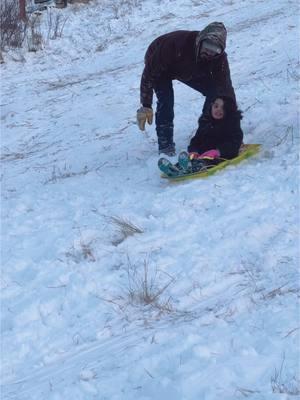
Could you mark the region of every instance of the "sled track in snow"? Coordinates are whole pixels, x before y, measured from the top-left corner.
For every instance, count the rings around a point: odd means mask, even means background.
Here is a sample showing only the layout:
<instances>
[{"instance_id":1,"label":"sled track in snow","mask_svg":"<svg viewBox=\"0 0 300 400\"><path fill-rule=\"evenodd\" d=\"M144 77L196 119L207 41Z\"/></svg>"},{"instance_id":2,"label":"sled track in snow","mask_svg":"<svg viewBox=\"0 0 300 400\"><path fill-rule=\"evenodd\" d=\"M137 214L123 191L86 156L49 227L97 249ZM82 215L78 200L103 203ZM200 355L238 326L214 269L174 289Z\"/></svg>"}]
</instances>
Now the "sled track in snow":
<instances>
[{"instance_id":1,"label":"sled track in snow","mask_svg":"<svg viewBox=\"0 0 300 400\"><path fill-rule=\"evenodd\" d=\"M3 400L22 400L39 398L40 393L49 387L58 388L62 385L66 385L72 381L80 380L80 371L86 368L96 370L98 376L104 375L110 369L112 364L118 368L123 367L122 355L129 348L133 348L150 341L155 332L162 331L170 328L171 322L176 322L177 326L191 321L198 320L198 324L212 314L215 315L222 314L222 310L227 310L232 301L229 301L228 290L232 291L232 298L240 299L235 295L242 290L238 288L238 283L230 281L226 287L222 286L220 292L227 293L221 297L216 294L202 300L200 306L198 304L193 307L187 312L179 312L169 315L164 321L150 321L148 326L131 326L124 333L120 332L114 336L104 341L85 346L78 351L61 358L50 365L40 367L38 371L32 373L19 379L3 384L1 392L3 396Z\"/></svg>"},{"instance_id":2,"label":"sled track in snow","mask_svg":"<svg viewBox=\"0 0 300 400\"><path fill-rule=\"evenodd\" d=\"M247 19L229 28L228 30L230 33L239 32L246 30L248 30L252 27L256 25L263 24L267 22L271 19L273 20L275 18L284 16L286 11L284 8L279 8L281 9L275 10L272 12L260 15L259 17Z\"/></svg>"},{"instance_id":3,"label":"sled track in snow","mask_svg":"<svg viewBox=\"0 0 300 400\"><path fill-rule=\"evenodd\" d=\"M32 394L36 395L39 393L39 389L49 385L54 386L57 384L62 383L70 377L70 372L73 381L77 372L78 374L78 380L80 371L82 369L88 364L90 368L91 365L88 361L91 354L93 354L93 366L100 368L112 354L116 355L120 355L129 347L136 346L144 340L142 339L137 340L135 336L127 334L125 338L115 337L117 338L110 339L103 343L90 346L77 353L73 354L67 358L58 362L53 365L41 368L41 371L28 376L23 379L4 385L2 389L3 399L20 399L24 400L28 395ZM81 361L81 365L77 364Z\"/></svg>"}]
</instances>

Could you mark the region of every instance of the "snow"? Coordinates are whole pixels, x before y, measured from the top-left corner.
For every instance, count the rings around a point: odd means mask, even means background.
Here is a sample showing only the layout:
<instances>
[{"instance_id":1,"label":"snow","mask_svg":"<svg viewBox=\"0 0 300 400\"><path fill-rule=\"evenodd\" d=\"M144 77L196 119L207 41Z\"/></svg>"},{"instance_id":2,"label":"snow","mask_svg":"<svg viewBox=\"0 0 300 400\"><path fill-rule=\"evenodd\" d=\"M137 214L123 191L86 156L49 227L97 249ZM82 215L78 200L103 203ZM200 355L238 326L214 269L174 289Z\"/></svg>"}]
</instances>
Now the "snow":
<instances>
[{"instance_id":1,"label":"snow","mask_svg":"<svg viewBox=\"0 0 300 400\"><path fill-rule=\"evenodd\" d=\"M180 400L251 399L256 400L297 398L300 394L299 350L300 346L299 275L299 83L300 76L298 39L300 27L299 6L296 0L199 1L195 0L133 1L110 1L106 0L50 11L68 18L61 38L45 40L43 52L29 53L25 50L5 53L6 64L1 65L2 225L1 325L2 335L1 373L2 399L13 400L105 400ZM246 143L262 143L261 153L237 166L233 166L207 179L171 184L161 179L157 167L157 146L154 126L148 127L146 133L139 132L135 120L144 53L149 43L160 34L178 29L198 30L215 20L224 22L228 29L228 54L233 82L240 107L244 112L243 127ZM175 138L178 150L185 148L195 130L204 98L196 92L175 81ZM46 13L41 28L48 32Z\"/></svg>"}]
</instances>

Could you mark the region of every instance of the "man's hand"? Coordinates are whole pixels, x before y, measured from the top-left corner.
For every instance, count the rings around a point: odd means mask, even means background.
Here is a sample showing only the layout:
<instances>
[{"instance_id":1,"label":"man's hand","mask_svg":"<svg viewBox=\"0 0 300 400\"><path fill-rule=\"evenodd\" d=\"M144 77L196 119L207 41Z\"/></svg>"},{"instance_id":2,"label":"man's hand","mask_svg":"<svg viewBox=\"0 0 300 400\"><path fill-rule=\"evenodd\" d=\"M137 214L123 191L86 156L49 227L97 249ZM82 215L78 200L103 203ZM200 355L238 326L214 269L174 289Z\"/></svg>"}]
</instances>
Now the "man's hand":
<instances>
[{"instance_id":1,"label":"man's hand","mask_svg":"<svg viewBox=\"0 0 300 400\"><path fill-rule=\"evenodd\" d=\"M153 110L151 109L153 108L141 106L137 111L137 122L140 130L143 131L145 130L145 126L146 122L147 121L149 125L151 125L153 121Z\"/></svg>"}]
</instances>

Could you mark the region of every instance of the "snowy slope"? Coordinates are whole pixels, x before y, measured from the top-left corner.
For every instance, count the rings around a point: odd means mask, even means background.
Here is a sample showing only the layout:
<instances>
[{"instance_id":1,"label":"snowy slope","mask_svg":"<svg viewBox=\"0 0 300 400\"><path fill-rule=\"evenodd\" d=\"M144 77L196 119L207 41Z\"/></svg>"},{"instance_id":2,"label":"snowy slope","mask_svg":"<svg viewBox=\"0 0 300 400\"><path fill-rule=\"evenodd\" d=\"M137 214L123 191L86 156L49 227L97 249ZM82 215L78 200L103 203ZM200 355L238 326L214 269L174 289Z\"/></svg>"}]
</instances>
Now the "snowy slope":
<instances>
[{"instance_id":1,"label":"snowy slope","mask_svg":"<svg viewBox=\"0 0 300 400\"><path fill-rule=\"evenodd\" d=\"M289 399L300 395L299 347L300 343L299 284L299 57L299 7L296 0L201 1L193 0L138 1L113 3L99 0L87 6L73 6L61 11L68 18L62 38L45 43L44 51L34 54L22 53L17 57L25 62L14 62L15 54L7 54L7 63L1 66L2 224L1 328L2 332L1 374L2 398L6 400L93 400L142 400ZM135 112L139 104L139 81L146 47L156 35L178 29L200 29L215 20L224 22L228 29L228 53L233 81L240 107L244 112L243 127L246 143L262 143L263 149L258 156L207 179L171 185L161 179L157 169L157 148L154 126L143 135L135 124ZM178 149L184 149L196 127L203 100L199 94L175 82L175 138Z\"/></svg>"}]
</instances>

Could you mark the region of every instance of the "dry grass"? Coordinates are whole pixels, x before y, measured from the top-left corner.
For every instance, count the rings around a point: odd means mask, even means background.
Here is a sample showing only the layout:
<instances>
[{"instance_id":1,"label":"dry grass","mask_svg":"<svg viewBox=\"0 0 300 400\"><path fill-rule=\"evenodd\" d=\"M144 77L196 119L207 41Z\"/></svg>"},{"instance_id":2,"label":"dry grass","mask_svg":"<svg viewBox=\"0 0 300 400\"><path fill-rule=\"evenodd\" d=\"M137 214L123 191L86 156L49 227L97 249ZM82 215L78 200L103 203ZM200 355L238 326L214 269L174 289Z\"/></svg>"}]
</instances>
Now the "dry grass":
<instances>
[{"instance_id":1,"label":"dry grass","mask_svg":"<svg viewBox=\"0 0 300 400\"><path fill-rule=\"evenodd\" d=\"M149 267L149 263L147 260L143 260L142 265L137 266L131 263L130 259L128 257L128 266L127 270L128 282L126 293L129 303L136 306L150 306L163 312L168 313L172 312L173 308L171 304L171 297L166 296L166 292L170 285L174 283L174 278L167 274L161 271L156 266L152 271Z\"/></svg>"},{"instance_id":2,"label":"dry grass","mask_svg":"<svg viewBox=\"0 0 300 400\"><path fill-rule=\"evenodd\" d=\"M145 232L139 227L134 224L128 220L124 218L116 216L112 216L110 217L105 217L109 223L116 227L118 233L118 237L113 240L112 243L114 246L118 246L120 244L129 237L130 237L136 234L141 234Z\"/></svg>"},{"instance_id":3,"label":"dry grass","mask_svg":"<svg viewBox=\"0 0 300 400\"><path fill-rule=\"evenodd\" d=\"M73 245L70 250L65 253L65 256L70 259L77 264L79 264L83 261L94 262L96 262L96 258L94 254L93 245L94 240L86 241L81 238L79 243L76 247Z\"/></svg>"},{"instance_id":4,"label":"dry grass","mask_svg":"<svg viewBox=\"0 0 300 400\"><path fill-rule=\"evenodd\" d=\"M294 143L294 127L292 126L287 126L286 129L285 133L280 137L276 135L274 135L278 140L276 144L273 146L275 147L279 146L284 143L289 143L293 145Z\"/></svg>"},{"instance_id":5,"label":"dry grass","mask_svg":"<svg viewBox=\"0 0 300 400\"><path fill-rule=\"evenodd\" d=\"M294 66L291 60L288 65L289 65L286 72L287 74L287 81L290 82L290 80L295 80L293 81L299 82L300 78L299 67L300 67L300 63L299 60Z\"/></svg>"},{"instance_id":6,"label":"dry grass","mask_svg":"<svg viewBox=\"0 0 300 400\"><path fill-rule=\"evenodd\" d=\"M153 317L156 321L163 315L170 314L174 317L186 317L187 313L179 311L173 308L171 296L167 294L168 288L174 283L175 279L168 274L160 270L156 267L152 267L147 260L142 260L139 265L132 264L127 255L127 284L122 290L122 294L115 295L110 298L105 298L100 295L96 297L111 304L124 314L126 319L131 320L136 313L131 308L139 309L143 313L147 312L147 318L144 314L144 321L150 321ZM139 318L139 312L136 317Z\"/></svg>"},{"instance_id":7,"label":"dry grass","mask_svg":"<svg viewBox=\"0 0 300 400\"><path fill-rule=\"evenodd\" d=\"M252 396L254 394L256 394L261 393L259 391L245 388L239 387L236 389L236 393L240 393L241 394L246 398Z\"/></svg>"},{"instance_id":8,"label":"dry grass","mask_svg":"<svg viewBox=\"0 0 300 400\"><path fill-rule=\"evenodd\" d=\"M296 294L296 295L300 293L300 288L285 287L289 284L287 283L283 285L270 291L265 294L261 295L264 300L272 299L278 296L283 296L289 294Z\"/></svg>"},{"instance_id":9,"label":"dry grass","mask_svg":"<svg viewBox=\"0 0 300 400\"><path fill-rule=\"evenodd\" d=\"M51 183L55 183L61 180L62 180L73 177L85 175L89 173L90 171L86 165L82 171L74 172L72 172L70 168L66 164L63 169L59 169L61 168L55 166L53 167L52 176L44 182L46 184Z\"/></svg>"},{"instance_id":10,"label":"dry grass","mask_svg":"<svg viewBox=\"0 0 300 400\"><path fill-rule=\"evenodd\" d=\"M291 378L284 377L284 371L285 355L283 355L283 357L281 365L279 369L275 368L274 374L271 378L271 385L273 393L288 394L286 395L295 396L299 396L300 394L300 383L299 376L297 377L296 375L291 377Z\"/></svg>"}]
</instances>

